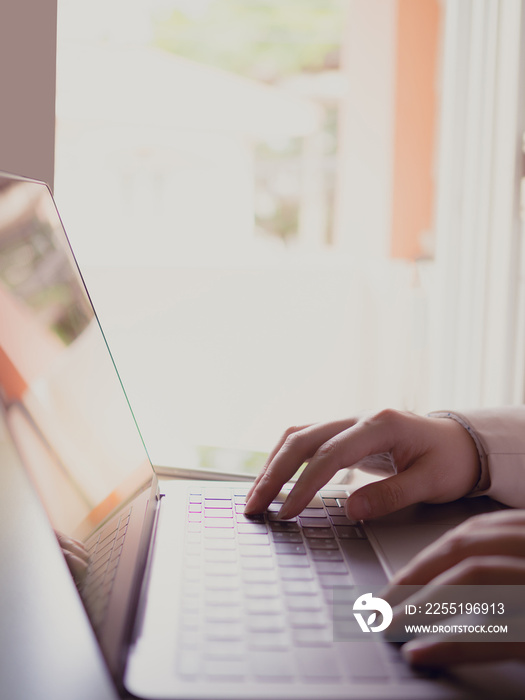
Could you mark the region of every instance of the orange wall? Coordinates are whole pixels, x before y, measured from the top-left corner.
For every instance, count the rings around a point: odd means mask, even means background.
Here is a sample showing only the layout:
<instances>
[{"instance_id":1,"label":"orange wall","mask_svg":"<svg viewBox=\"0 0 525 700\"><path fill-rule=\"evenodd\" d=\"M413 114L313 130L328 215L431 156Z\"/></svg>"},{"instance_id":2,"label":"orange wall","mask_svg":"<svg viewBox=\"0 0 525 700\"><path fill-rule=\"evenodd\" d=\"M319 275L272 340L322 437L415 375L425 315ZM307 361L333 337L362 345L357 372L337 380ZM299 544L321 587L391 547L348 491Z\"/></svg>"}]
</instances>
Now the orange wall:
<instances>
[{"instance_id":1,"label":"orange wall","mask_svg":"<svg viewBox=\"0 0 525 700\"><path fill-rule=\"evenodd\" d=\"M433 172L437 117L436 82L437 78L439 29L441 16L439 0L398 0L395 101L395 119L393 197L391 252L392 257L414 259L424 254L421 244L421 234L431 228L432 223L434 192Z\"/></svg>"}]
</instances>

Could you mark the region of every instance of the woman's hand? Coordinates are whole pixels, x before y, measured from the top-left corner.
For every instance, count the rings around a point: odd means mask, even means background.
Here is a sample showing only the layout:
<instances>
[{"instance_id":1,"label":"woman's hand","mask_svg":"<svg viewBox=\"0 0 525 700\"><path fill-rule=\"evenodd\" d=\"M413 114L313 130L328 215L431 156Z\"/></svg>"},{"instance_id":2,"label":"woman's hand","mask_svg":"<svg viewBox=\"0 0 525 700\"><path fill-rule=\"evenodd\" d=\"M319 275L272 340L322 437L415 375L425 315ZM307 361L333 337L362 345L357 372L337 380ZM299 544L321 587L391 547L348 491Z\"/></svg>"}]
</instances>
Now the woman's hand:
<instances>
[{"instance_id":1,"label":"woman's hand","mask_svg":"<svg viewBox=\"0 0 525 700\"><path fill-rule=\"evenodd\" d=\"M465 599L473 602L478 594L486 598L482 586L525 586L525 510L511 510L475 516L450 531L426 548L406 566L396 574L383 596L391 605L395 605L393 619L388 631L388 637L395 638L407 623L418 624L423 621L405 614L407 603L414 606L413 610L424 610L427 604L438 602L446 591L442 586L463 585L470 587L465 591ZM525 638L523 600L519 595L517 610L505 610L512 616L505 621L513 625L514 637L523 635L524 642L496 642L486 643L461 641L461 635L454 636L417 638L404 645L403 654L414 666L437 667L472 662L518 658L525 659ZM404 599L407 589L412 594Z\"/></svg>"},{"instance_id":2,"label":"woman's hand","mask_svg":"<svg viewBox=\"0 0 525 700\"><path fill-rule=\"evenodd\" d=\"M304 462L309 462L280 510L281 519L294 517L304 509L318 490L330 480L338 470L356 465L364 458L389 452L397 469L397 474L360 488L347 499L346 512L349 518L359 520L381 516L417 502L439 503L457 499L472 490L480 477L480 466L476 446L466 430L453 419L426 417L386 409L369 417L350 419L289 429L274 449L248 495L245 513L250 514L264 511L285 484Z\"/></svg>"},{"instance_id":3,"label":"woman's hand","mask_svg":"<svg viewBox=\"0 0 525 700\"><path fill-rule=\"evenodd\" d=\"M83 583L89 564L89 558L83 544L79 541L69 537L59 532L55 531L58 541L75 582L79 586Z\"/></svg>"}]
</instances>

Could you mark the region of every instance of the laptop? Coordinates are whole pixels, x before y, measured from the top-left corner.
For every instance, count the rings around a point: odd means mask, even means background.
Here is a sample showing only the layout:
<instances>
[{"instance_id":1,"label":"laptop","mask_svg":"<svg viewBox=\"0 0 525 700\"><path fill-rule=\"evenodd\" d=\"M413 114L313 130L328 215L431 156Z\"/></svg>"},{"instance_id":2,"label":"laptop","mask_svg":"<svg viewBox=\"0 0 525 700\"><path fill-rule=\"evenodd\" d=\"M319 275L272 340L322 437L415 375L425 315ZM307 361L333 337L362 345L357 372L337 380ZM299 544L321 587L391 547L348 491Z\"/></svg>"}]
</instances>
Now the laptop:
<instances>
[{"instance_id":1,"label":"laptop","mask_svg":"<svg viewBox=\"0 0 525 700\"><path fill-rule=\"evenodd\" d=\"M355 614L334 618L337 602L360 591L378 591L415 552L470 514L487 508L486 498L444 506L417 506L370 524L350 522L344 515L344 503L352 485L327 485L298 518L284 522L276 518L286 487L265 514L249 518L242 513L250 482L207 479L171 478L157 474L151 464L48 187L40 182L0 173L0 398L4 420L56 532L83 542L89 563L78 583L79 592L116 686L122 694L142 698L249 699L264 698L461 698L469 694L449 676L428 677L407 667L396 645L383 641L379 635L355 636Z\"/></svg>"}]
</instances>

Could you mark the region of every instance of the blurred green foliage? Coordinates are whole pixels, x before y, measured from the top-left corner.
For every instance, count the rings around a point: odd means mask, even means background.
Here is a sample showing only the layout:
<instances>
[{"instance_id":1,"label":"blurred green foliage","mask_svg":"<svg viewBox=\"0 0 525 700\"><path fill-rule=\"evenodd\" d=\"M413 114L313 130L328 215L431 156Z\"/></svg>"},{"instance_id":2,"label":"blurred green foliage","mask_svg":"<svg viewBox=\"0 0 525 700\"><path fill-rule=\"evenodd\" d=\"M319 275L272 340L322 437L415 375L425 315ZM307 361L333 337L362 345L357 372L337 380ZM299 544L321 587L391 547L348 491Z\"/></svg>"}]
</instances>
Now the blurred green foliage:
<instances>
[{"instance_id":1,"label":"blurred green foliage","mask_svg":"<svg viewBox=\"0 0 525 700\"><path fill-rule=\"evenodd\" d=\"M315 71L338 68L345 4L345 0L211 0L194 4L173 0L173 11L155 23L155 45L205 64L211 65L249 77L270 82L303 71Z\"/></svg>"}]
</instances>

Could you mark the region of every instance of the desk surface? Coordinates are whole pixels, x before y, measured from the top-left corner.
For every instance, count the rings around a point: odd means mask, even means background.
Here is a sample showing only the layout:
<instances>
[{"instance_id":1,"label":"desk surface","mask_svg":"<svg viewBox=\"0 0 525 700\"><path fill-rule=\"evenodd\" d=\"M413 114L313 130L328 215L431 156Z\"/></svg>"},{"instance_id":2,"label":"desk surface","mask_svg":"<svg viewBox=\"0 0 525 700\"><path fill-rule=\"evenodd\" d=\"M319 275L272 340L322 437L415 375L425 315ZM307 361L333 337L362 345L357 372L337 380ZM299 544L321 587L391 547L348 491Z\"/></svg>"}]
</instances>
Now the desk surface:
<instances>
[{"instance_id":1,"label":"desk surface","mask_svg":"<svg viewBox=\"0 0 525 700\"><path fill-rule=\"evenodd\" d=\"M0 697L11 700L113 700L118 697L101 656L92 631L49 522L22 468L10 447L0 434L0 555L2 566L0 581Z\"/></svg>"}]
</instances>

